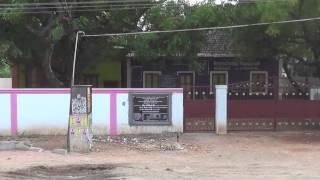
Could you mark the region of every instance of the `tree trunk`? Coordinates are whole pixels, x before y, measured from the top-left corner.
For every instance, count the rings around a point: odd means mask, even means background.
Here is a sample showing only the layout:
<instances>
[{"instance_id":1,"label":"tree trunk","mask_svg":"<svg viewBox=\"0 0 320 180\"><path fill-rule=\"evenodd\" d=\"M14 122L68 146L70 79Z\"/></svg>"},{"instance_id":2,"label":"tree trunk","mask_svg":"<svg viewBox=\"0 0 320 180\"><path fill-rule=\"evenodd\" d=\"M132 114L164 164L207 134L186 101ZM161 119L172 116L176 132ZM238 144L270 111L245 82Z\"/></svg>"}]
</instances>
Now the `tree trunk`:
<instances>
[{"instance_id":1,"label":"tree trunk","mask_svg":"<svg viewBox=\"0 0 320 180\"><path fill-rule=\"evenodd\" d=\"M55 73L53 71L51 66L52 58L54 50L54 44L50 42L46 42L46 52L44 52L44 58L41 63L42 69L45 75L45 77L50 87L63 87L63 83L57 78Z\"/></svg>"}]
</instances>

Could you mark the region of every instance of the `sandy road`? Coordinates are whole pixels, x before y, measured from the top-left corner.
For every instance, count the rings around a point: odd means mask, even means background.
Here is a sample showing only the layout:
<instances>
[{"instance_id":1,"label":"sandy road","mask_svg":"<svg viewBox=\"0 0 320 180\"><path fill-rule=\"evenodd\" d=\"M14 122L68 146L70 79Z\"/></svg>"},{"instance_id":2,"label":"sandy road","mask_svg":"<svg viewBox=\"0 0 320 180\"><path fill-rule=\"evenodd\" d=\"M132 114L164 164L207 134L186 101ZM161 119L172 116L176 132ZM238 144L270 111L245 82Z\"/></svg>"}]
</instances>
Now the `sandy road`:
<instances>
[{"instance_id":1,"label":"sandy road","mask_svg":"<svg viewBox=\"0 0 320 180\"><path fill-rule=\"evenodd\" d=\"M130 145L118 143L98 143L94 152L87 154L74 154L62 155L54 154L49 151L41 152L17 151L6 151L0 152L0 178L5 179L43 179L44 177L54 179L320 179L320 132L314 131L312 132L238 132L231 133L225 136L217 136L213 134L183 134L180 139L179 143L188 147L193 147L182 150L165 151L154 149L150 149L146 150L134 148ZM50 148L63 146L63 139L60 137L49 137L50 140L43 138L32 138L33 143L44 148ZM177 140L173 137L167 139L168 142L173 142ZM96 167L86 169L91 163ZM15 172L8 176L8 171ZM30 171L29 167L36 167Z\"/></svg>"}]
</instances>

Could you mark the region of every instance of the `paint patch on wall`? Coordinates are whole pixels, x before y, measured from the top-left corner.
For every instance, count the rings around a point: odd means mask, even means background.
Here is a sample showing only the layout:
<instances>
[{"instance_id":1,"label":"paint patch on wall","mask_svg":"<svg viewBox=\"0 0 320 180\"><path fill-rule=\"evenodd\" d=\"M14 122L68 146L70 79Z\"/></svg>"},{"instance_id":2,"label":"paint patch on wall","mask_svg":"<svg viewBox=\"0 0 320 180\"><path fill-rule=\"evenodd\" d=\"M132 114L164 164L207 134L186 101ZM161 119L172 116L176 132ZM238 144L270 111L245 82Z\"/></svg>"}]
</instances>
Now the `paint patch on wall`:
<instances>
[{"instance_id":1,"label":"paint patch on wall","mask_svg":"<svg viewBox=\"0 0 320 180\"><path fill-rule=\"evenodd\" d=\"M1 106L0 111L0 135L8 135L9 131L10 133L11 123L11 118L10 101L10 95L8 94L0 94L0 102Z\"/></svg>"}]
</instances>

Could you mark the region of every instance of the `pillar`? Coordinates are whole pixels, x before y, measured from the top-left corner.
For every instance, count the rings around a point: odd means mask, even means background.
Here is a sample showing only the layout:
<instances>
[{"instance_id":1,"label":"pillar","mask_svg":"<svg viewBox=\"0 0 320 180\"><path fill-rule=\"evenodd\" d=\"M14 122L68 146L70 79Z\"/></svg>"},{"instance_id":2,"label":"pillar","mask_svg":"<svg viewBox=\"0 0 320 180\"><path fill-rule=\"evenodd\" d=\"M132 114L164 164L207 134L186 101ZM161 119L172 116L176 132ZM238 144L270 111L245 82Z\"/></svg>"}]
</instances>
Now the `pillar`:
<instances>
[{"instance_id":1,"label":"pillar","mask_svg":"<svg viewBox=\"0 0 320 180\"><path fill-rule=\"evenodd\" d=\"M90 152L92 144L92 135L93 137L92 130L92 86L78 85L76 86L72 86L71 90L70 105L70 114L68 128L68 152L75 152L86 153Z\"/></svg>"},{"instance_id":2,"label":"pillar","mask_svg":"<svg viewBox=\"0 0 320 180\"><path fill-rule=\"evenodd\" d=\"M216 134L226 134L227 132L227 85L216 85L215 87L216 91L216 95L215 116L215 124Z\"/></svg>"}]
</instances>

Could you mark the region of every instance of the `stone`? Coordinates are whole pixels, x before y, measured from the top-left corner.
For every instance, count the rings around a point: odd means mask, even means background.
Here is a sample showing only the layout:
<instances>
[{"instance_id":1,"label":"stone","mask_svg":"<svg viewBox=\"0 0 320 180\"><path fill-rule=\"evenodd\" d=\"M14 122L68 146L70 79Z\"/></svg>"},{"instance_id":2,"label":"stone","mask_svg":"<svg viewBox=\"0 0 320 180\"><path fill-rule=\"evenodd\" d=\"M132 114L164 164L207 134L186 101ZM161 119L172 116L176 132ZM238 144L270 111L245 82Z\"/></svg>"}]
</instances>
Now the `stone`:
<instances>
[{"instance_id":1,"label":"stone","mask_svg":"<svg viewBox=\"0 0 320 180\"><path fill-rule=\"evenodd\" d=\"M66 155L68 153L66 149L55 149L51 151L53 152L52 153L63 155Z\"/></svg>"},{"instance_id":2,"label":"stone","mask_svg":"<svg viewBox=\"0 0 320 180\"><path fill-rule=\"evenodd\" d=\"M184 150L186 148L184 147L180 144L179 143L175 143L175 149L178 150Z\"/></svg>"},{"instance_id":3,"label":"stone","mask_svg":"<svg viewBox=\"0 0 320 180\"><path fill-rule=\"evenodd\" d=\"M15 147L16 150L28 151L30 148L29 146L25 145L25 143L24 142L20 142L16 144Z\"/></svg>"},{"instance_id":4,"label":"stone","mask_svg":"<svg viewBox=\"0 0 320 180\"><path fill-rule=\"evenodd\" d=\"M169 171L174 171L170 168L167 168L164 170Z\"/></svg>"},{"instance_id":5,"label":"stone","mask_svg":"<svg viewBox=\"0 0 320 180\"><path fill-rule=\"evenodd\" d=\"M42 152L45 151L41 148L37 147L31 147L30 146L29 151L38 152Z\"/></svg>"}]
</instances>

